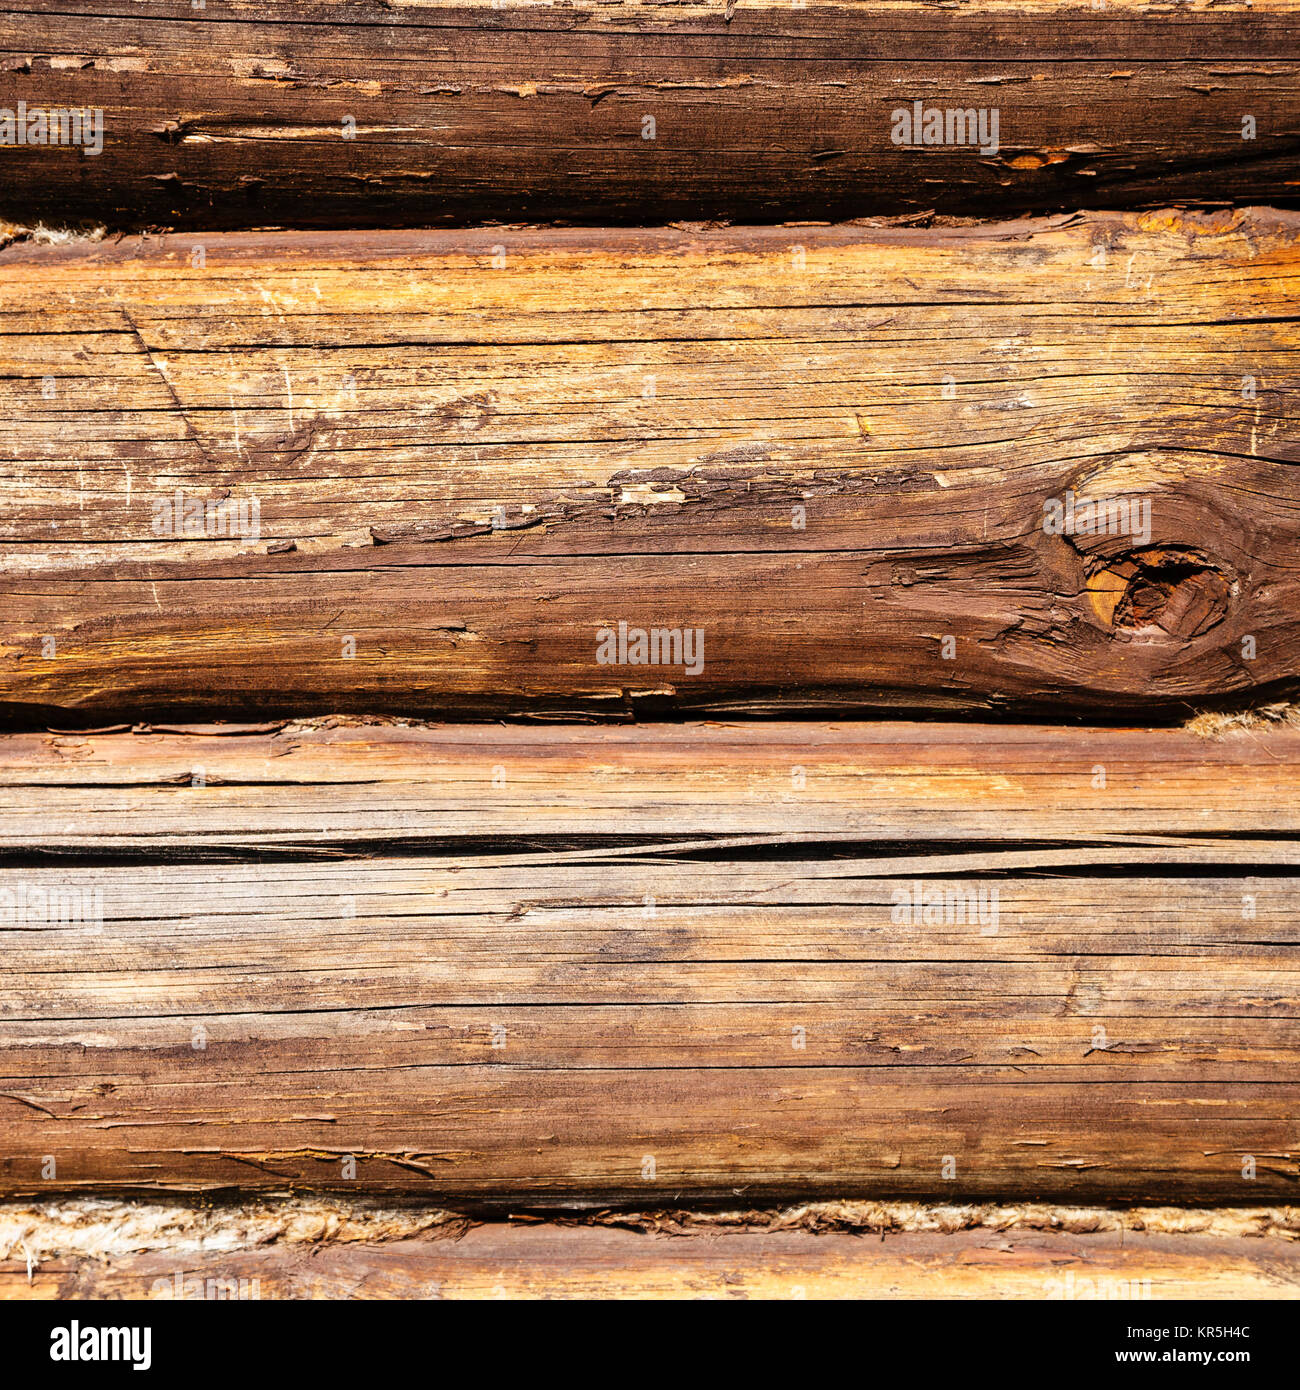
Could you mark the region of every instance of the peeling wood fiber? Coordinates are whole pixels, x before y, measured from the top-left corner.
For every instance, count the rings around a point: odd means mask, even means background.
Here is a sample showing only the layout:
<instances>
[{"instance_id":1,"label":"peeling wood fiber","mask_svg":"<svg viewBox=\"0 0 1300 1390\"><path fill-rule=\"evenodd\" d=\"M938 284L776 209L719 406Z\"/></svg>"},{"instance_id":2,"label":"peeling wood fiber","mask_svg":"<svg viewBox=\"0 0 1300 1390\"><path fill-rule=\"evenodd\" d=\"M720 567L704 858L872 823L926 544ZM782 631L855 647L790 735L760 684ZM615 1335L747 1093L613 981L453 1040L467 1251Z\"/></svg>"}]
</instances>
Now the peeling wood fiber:
<instances>
[{"instance_id":1,"label":"peeling wood fiber","mask_svg":"<svg viewBox=\"0 0 1300 1390\"><path fill-rule=\"evenodd\" d=\"M622 1229L595 1221L440 1223L441 1213L410 1213L370 1224L344 1208L319 1214L290 1201L250 1221L244 1212L188 1213L172 1209L167 1243L123 1254L117 1229L106 1226L110 1213L130 1229L149 1217L146 1204L87 1212L87 1225L98 1220L102 1241L89 1249L74 1239L74 1252L44 1252L75 1213L76 1202L28 1226L22 1239L0 1261L0 1299L193 1299L787 1298L1294 1299L1300 1296L1300 1247L1287 1239L1150 1233L1141 1223L1124 1231L1073 1232L1068 1211L1038 1227L1015 1217L986 1229L972 1224L945 1234L904 1232L873 1241L840 1231L820 1234L804 1226L757 1228L710 1223ZM357 1228L373 1224L380 1238L357 1235ZM395 1233L402 1224L415 1228L409 1236ZM298 1233L314 1227L309 1244ZM1217 1213L1191 1213L1217 1222Z\"/></svg>"},{"instance_id":2,"label":"peeling wood fiber","mask_svg":"<svg viewBox=\"0 0 1300 1390\"><path fill-rule=\"evenodd\" d=\"M938 231L852 228L247 234L0 250L0 456L0 713L19 720L392 713L457 717L842 712L889 708L1158 713L1286 695L1300 676L1296 375L1297 213L1099 214ZM602 631L701 632L700 662L602 664ZM1048 534L1044 510L1069 498L1149 508L1122 534ZM177 494L208 506L194 533L166 520ZM257 526L233 540L221 527L257 502Z\"/></svg>"},{"instance_id":3,"label":"peeling wood fiber","mask_svg":"<svg viewBox=\"0 0 1300 1390\"><path fill-rule=\"evenodd\" d=\"M849 1195L945 1200L1287 1202L1297 1183L1296 839L1291 828L1300 732L1286 726L1206 741L1187 731L786 725L587 729L344 727L257 733L11 735L0 747L6 970L0 982L0 1187L6 1194L325 1188L488 1202L757 1200ZM97 912L40 916L53 891Z\"/></svg>"},{"instance_id":4,"label":"peeling wood fiber","mask_svg":"<svg viewBox=\"0 0 1300 1390\"><path fill-rule=\"evenodd\" d=\"M89 217L117 227L390 226L554 219L619 224L706 218L746 221L1129 206L1175 201L1295 202L1300 161L1300 14L1285 0L1163 5L1043 1L940 6L916 0L829 3L587 4L404 3L400 0L224 0L201 11L162 0L107 6L100 0L45 0L0 14L0 107L79 107L103 110L103 152L20 146L0 151L6 176L0 215L27 221ZM917 101L942 109L999 109L997 147L895 145L892 113Z\"/></svg>"},{"instance_id":5,"label":"peeling wood fiber","mask_svg":"<svg viewBox=\"0 0 1300 1390\"><path fill-rule=\"evenodd\" d=\"M224 1203L83 1198L0 1204L0 1300L138 1298L231 1299L566 1297L601 1298L981 1297L1162 1299L1179 1297L1292 1299L1300 1295L1300 1211L1294 1208L1086 1208L1037 1205L934 1205L834 1202L775 1209L655 1210L518 1210L506 1220L423 1205L315 1194L243 1199Z\"/></svg>"},{"instance_id":6,"label":"peeling wood fiber","mask_svg":"<svg viewBox=\"0 0 1300 1390\"><path fill-rule=\"evenodd\" d=\"M321 1193L248 1195L233 1200L85 1197L0 1202L0 1262L26 1258L38 1264L60 1256L104 1260L167 1250L188 1255L225 1252L255 1246L384 1245L417 1239L461 1239L469 1228L492 1223L489 1215L429 1206L411 1199L398 1202ZM521 1208L508 1218L522 1224L545 1220L568 1226L606 1227L665 1237L711 1236L726 1232L842 1233L862 1235L1053 1232L1075 1235L1191 1236L1212 1240L1265 1240L1283 1249L1300 1239L1300 1209L1293 1207L1087 1207L1034 1204L929 1204L838 1201L769 1208L722 1207L707 1209Z\"/></svg>"}]
</instances>

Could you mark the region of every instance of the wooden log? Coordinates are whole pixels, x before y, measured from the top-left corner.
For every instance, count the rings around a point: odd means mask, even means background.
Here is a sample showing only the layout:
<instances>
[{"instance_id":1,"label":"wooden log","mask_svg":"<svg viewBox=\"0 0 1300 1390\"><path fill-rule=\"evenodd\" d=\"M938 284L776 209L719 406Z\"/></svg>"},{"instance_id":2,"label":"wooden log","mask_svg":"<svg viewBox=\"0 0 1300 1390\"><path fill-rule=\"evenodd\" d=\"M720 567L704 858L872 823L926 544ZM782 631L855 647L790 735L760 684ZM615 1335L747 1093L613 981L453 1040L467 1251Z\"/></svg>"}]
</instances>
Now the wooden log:
<instances>
[{"instance_id":1,"label":"wooden log","mask_svg":"<svg viewBox=\"0 0 1300 1390\"><path fill-rule=\"evenodd\" d=\"M4 149L6 215L27 219L97 218L119 227L369 226L561 219L640 224L687 217L745 221L1140 205L1173 200L1295 201L1300 124L1294 91L1300 64L1300 20L1287 0L1160 4L1040 0L939 7L919 0L844 0L840 3L552 4L368 0L224 0L201 7L145 0L106 14L98 0L56 0L0 15L0 107L102 111L102 132L79 146L17 145ZM945 120L938 145L898 123L919 101L924 109L989 112L983 138Z\"/></svg>"},{"instance_id":2,"label":"wooden log","mask_svg":"<svg viewBox=\"0 0 1300 1390\"><path fill-rule=\"evenodd\" d=\"M1300 1254L1292 1213L1148 1211L1129 1214L1061 1208L955 1208L872 1213L856 1224L849 1204L798 1212L636 1213L581 1219L481 1222L426 1208L370 1211L359 1205L310 1199L201 1209L99 1200L0 1210L0 1300L125 1298L173 1300L585 1298L636 1299L1018 1298L1039 1300L1294 1299L1300 1296Z\"/></svg>"},{"instance_id":3,"label":"wooden log","mask_svg":"<svg viewBox=\"0 0 1300 1390\"><path fill-rule=\"evenodd\" d=\"M671 726L430 726L331 719L248 728L218 725L163 731L11 734L0 738L0 851L30 860L45 852L156 857L230 849L289 855L400 851L413 846L493 862L499 853L582 860L590 849L636 854L662 847L743 849L798 844L875 846L885 862L913 853L916 844L946 847L984 868L1159 864L1287 864L1300 831L1300 727L1281 725L1209 737L1187 730L916 723L840 724L768 722Z\"/></svg>"},{"instance_id":4,"label":"wooden log","mask_svg":"<svg viewBox=\"0 0 1300 1390\"><path fill-rule=\"evenodd\" d=\"M1273 1202L1295 1191L1299 1032L1291 963L1300 934L1293 827L1300 732L1284 729L1208 742L1188 732L945 729L934 725L863 730L761 725L739 730L287 729L277 734L12 736L3 758L1 906L7 965L0 983L0 1188L7 1192L329 1187L501 1202L823 1195Z\"/></svg>"},{"instance_id":5,"label":"wooden log","mask_svg":"<svg viewBox=\"0 0 1300 1390\"><path fill-rule=\"evenodd\" d=\"M0 712L28 720L54 708L67 717L356 713L609 715L698 711L855 711L878 708L1162 711L1291 691L1300 673L1295 294L1300 287L1296 213L1102 215L940 231L865 229L240 235L3 251L0 455L11 461L0 490Z\"/></svg>"},{"instance_id":6,"label":"wooden log","mask_svg":"<svg viewBox=\"0 0 1300 1390\"><path fill-rule=\"evenodd\" d=\"M883 1244L848 1235L731 1235L707 1239L646 1241L635 1233L550 1227L494 1228L453 1241L331 1248L323 1251L242 1250L181 1261L163 1252L114 1262L57 1260L29 1278L22 1263L0 1267L0 1299L210 1298L217 1299L883 1299L1135 1299L1292 1300L1300 1297L1300 1264L1294 1247L1162 1237L1059 1236L898 1236Z\"/></svg>"}]
</instances>

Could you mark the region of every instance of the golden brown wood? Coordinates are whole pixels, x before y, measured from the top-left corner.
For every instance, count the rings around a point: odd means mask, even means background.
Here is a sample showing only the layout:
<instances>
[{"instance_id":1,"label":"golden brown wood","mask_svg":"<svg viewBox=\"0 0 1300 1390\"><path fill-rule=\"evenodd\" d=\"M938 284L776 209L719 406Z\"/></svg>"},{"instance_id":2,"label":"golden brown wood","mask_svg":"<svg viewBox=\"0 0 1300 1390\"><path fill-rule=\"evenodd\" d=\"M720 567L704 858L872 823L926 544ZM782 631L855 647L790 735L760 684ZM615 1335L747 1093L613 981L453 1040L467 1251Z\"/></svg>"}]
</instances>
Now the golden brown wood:
<instances>
[{"instance_id":1,"label":"golden brown wood","mask_svg":"<svg viewBox=\"0 0 1300 1390\"><path fill-rule=\"evenodd\" d=\"M719 231L388 233L182 238L1 252L0 456L11 462L0 490L0 708L18 719L211 712L227 716L347 711L450 714L852 711L870 707L1162 710L1292 689L1300 673L1295 297L1300 281L1294 213L1102 215L946 231L782 228ZM198 536L174 534L176 492L212 505L259 507L255 537L220 538L230 513L205 512ZM1048 534L1044 519L1069 500L1123 504L1107 534ZM677 633L656 663L637 662L636 631Z\"/></svg>"}]
</instances>

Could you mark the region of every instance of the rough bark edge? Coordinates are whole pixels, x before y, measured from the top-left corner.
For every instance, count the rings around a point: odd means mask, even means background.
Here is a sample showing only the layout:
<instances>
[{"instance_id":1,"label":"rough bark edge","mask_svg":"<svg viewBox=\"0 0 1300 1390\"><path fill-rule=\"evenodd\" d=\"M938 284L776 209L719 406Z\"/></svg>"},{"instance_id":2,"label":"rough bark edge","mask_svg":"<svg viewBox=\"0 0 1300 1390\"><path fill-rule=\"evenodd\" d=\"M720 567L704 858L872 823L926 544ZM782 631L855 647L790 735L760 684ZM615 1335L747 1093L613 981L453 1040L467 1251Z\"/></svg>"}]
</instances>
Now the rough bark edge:
<instances>
[{"instance_id":1,"label":"rough bark edge","mask_svg":"<svg viewBox=\"0 0 1300 1390\"><path fill-rule=\"evenodd\" d=\"M14 244L25 243L37 246L60 247L83 249L92 244L100 242L107 236L107 228L103 225L76 227L51 227L39 222L31 226L0 221L0 250Z\"/></svg>"},{"instance_id":2,"label":"rough bark edge","mask_svg":"<svg viewBox=\"0 0 1300 1390\"><path fill-rule=\"evenodd\" d=\"M1206 738L1217 738L1282 725L1300 728L1300 703L1281 701L1233 710L1202 710L1188 720L1185 726L1189 731Z\"/></svg>"}]
</instances>

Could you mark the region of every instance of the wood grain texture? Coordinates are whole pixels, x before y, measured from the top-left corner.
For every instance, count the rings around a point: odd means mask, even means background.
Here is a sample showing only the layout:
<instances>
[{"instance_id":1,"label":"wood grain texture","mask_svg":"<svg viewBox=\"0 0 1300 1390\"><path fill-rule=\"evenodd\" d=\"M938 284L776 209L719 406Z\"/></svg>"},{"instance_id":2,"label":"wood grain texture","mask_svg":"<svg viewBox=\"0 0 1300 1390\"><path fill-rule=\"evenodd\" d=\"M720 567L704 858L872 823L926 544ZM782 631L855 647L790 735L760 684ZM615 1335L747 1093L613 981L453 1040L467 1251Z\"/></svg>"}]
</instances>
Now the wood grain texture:
<instances>
[{"instance_id":1,"label":"wood grain texture","mask_svg":"<svg viewBox=\"0 0 1300 1390\"><path fill-rule=\"evenodd\" d=\"M772 3L451 4L401 0L214 0L201 11L166 0L51 0L10 6L0 18L0 107L97 107L105 113L103 153L21 146L0 151L7 176L0 214L29 220L89 217L120 227L370 226L561 219L639 224L689 217L763 221L889 214L1132 206L1171 200L1293 202L1300 186L1300 19L1287 0L1106 5L1039 0L937 6L912 0ZM951 109L999 108L998 148L896 146L891 113L916 101ZM1254 139L1242 140L1244 115L1256 120Z\"/></svg>"},{"instance_id":2,"label":"wood grain texture","mask_svg":"<svg viewBox=\"0 0 1300 1390\"><path fill-rule=\"evenodd\" d=\"M1300 732L1286 730L1209 742L1181 732L950 729L932 725L863 730L763 725L673 730L291 729L270 735L14 735L3 758L7 969L0 984L0 1182L6 1192L325 1187L498 1201L844 1194L1079 1200L1279 1201L1296 1185L1297 1030L1294 806ZM97 912L41 916L39 893L55 888Z\"/></svg>"},{"instance_id":3,"label":"wood grain texture","mask_svg":"<svg viewBox=\"0 0 1300 1390\"><path fill-rule=\"evenodd\" d=\"M0 1300L205 1299L865 1299L1292 1300L1300 1297L1300 1251L1290 1242L1190 1237L979 1233L892 1236L882 1242L848 1234L754 1233L656 1238L619 1230L548 1225L474 1228L457 1240L414 1240L381 1245L245 1248L182 1257L164 1251L115 1259L55 1258L29 1273L23 1260L0 1264Z\"/></svg>"},{"instance_id":4,"label":"wood grain texture","mask_svg":"<svg viewBox=\"0 0 1300 1390\"><path fill-rule=\"evenodd\" d=\"M1286 864L1300 833L1300 729L1284 726L1208 739L1186 730L921 723L717 722L674 726L428 726L320 720L261 727L212 725L166 731L14 734L0 738L0 850L30 860L61 853L164 855L247 849L273 855L444 848L460 857L533 852L541 859L667 847L743 849L806 843L872 845L888 863L913 852L918 842L966 855L1015 854L984 867L1126 863Z\"/></svg>"},{"instance_id":5,"label":"wood grain texture","mask_svg":"<svg viewBox=\"0 0 1300 1390\"><path fill-rule=\"evenodd\" d=\"M1159 711L1293 690L1300 672L1295 296L1300 287L1296 214L1243 211L1210 216L1109 214L941 231L781 228L720 231L395 233L206 236L200 267L186 238L0 251L0 457L0 710L15 718L315 713L662 715L696 710L853 712L878 708ZM602 665L601 634L619 628L703 633L699 663ZM1068 497L1150 508L1126 534L1046 534L1045 507ZM192 500L260 508L254 539L222 539L215 515L183 538L158 533L177 490Z\"/></svg>"}]
</instances>

